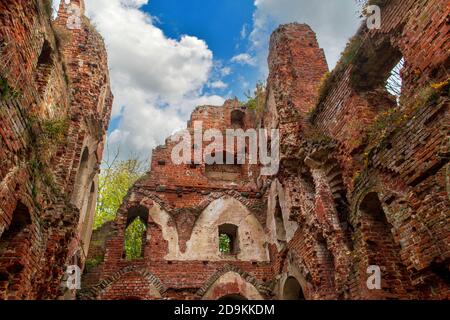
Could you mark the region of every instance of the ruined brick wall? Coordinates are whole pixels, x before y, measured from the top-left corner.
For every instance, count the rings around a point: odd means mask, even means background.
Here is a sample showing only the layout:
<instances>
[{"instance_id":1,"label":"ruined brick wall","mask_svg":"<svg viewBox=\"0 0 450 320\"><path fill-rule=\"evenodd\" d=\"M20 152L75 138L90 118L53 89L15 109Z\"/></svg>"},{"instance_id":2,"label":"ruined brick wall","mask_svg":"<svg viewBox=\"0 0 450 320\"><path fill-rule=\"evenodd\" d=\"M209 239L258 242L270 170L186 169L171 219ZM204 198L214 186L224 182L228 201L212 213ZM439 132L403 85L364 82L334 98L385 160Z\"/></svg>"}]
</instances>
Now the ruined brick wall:
<instances>
[{"instance_id":1,"label":"ruined brick wall","mask_svg":"<svg viewBox=\"0 0 450 320\"><path fill-rule=\"evenodd\" d=\"M174 164L171 155L179 140L167 139L166 144L155 149L152 158L151 171L137 182L129 192L112 226L113 230L99 246L97 240L92 244L89 258L97 261L92 270L83 276L83 289L79 297L90 299L126 299L130 298L183 299L219 298L227 295L240 294L254 298L260 298L269 292L265 285L272 277L266 243L264 206L254 184L248 174L250 167L247 163L240 168L239 179L229 181L227 165L214 166L217 174L209 178L204 158L197 164ZM235 111L242 112L243 118L239 125L245 129L254 123L252 111L240 106L238 101L230 100L222 107L199 107L193 112L187 131L194 135L194 126L196 122L202 121L203 131L215 127L220 133L234 126L232 118ZM127 260L124 254L124 234L127 226L136 215L143 217L147 225L142 259ZM219 225L232 224L238 226L237 239L239 250L230 255L219 252ZM196 150L203 152L207 144L201 145L194 141L187 144L189 156L194 158ZM100 239L105 230L101 228L94 232L94 239ZM102 254L96 257L96 249L105 250ZM217 154L225 150L214 150ZM237 150L226 150L232 154Z\"/></svg>"},{"instance_id":2,"label":"ruined brick wall","mask_svg":"<svg viewBox=\"0 0 450 320\"><path fill-rule=\"evenodd\" d=\"M95 262L89 272L85 273L80 298L91 299L217 299L221 297L279 299L443 299L449 298L449 240L448 89L448 6L444 0L412 1L391 0L382 5L382 29L369 31L364 24L350 43L337 67L329 74L324 55L311 28L303 24L290 24L279 27L271 37L266 100L263 110L245 110L244 128L280 129L280 171L274 176L259 176L260 167L246 164L241 167L238 180L226 181L231 169L210 168L204 165L175 165L171 160L171 153L177 142L169 140L154 151L151 171L133 186L113 222L95 232L89 259ZM221 256L217 247L217 227L222 223L232 223L243 229L252 226L247 247L266 254ZM215 128L221 131L231 125L232 111L241 108L237 102L229 101L222 107L200 107L194 111L187 129L192 133L195 120L202 120L205 128ZM124 234L128 223L139 215L148 223L143 257L134 261L124 259ZM400 101L386 91L385 82L391 70L403 56L405 63ZM380 266L382 289L370 290L367 286L368 266ZM235 220L236 214L248 216L250 220ZM192 157L199 146L193 144L189 149Z\"/></svg>"},{"instance_id":3,"label":"ruined brick wall","mask_svg":"<svg viewBox=\"0 0 450 320\"><path fill-rule=\"evenodd\" d=\"M89 238L97 189L96 178L102 154L102 146L109 119L112 102L106 60L106 52L101 38L84 16L80 16L81 28L69 29L66 23L69 8L83 8L83 1L73 1L69 4L62 3L57 21L51 21L50 1L21 1L9 0L0 2L0 79L1 83L0 116L0 299L39 299L56 298L62 294L60 285L66 265L83 264ZM88 162L84 163L83 150L89 145ZM81 172L84 178L78 178Z\"/></svg>"},{"instance_id":4,"label":"ruined brick wall","mask_svg":"<svg viewBox=\"0 0 450 320\"><path fill-rule=\"evenodd\" d=\"M323 96L312 118L313 124L336 142L336 146L331 153L341 168L350 209L349 222L353 230L353 249L349 287L351 298L444 298L449 296L449 243L448 134L448 98L449 36L448 3L444 1L393 1L388 2L382 9L382 22L380 30L368 30L363 26L352 42L358 49L348 64L336 69L332 75L332 81L327 94ZM401 73L403 82L399 106L391 100L383 86L390 70L401 56L405 59L405 65ZM363 281L366 277L365 270L368 264L380 264L385 275L382 292L367 292Z\"/></svg>"},{"instance_id":5,"label":"ruined brick wall","mask_svg":"<svg viewBox=\"0 0 450 320\"><path fill-rule=\"evenodd\" d=\"M280 201L284 223L297 222L298 228L290 240L278 241L277 248L272 250L283 278L295 277L300 284L306 298L371 299L443 299L449 296L448 230L449 226L448 165L448 5L443 1L390 1L382 7L382 29L369 31L364 24L350 43L337 67L324 81L316 95L319 103L312 109L307 104L299 110L311 110L306 116L300 115L297 129L301 132L287 131L288 141L296 141L287 154L294 155L289 161L281 156L282 167L270 190L268 214L276 217L276 205L270 205L270 201ZM291 121L291 115L285 116L286 101L299 101L295 94L301 90L283 86L285 82L278 72L300 68L315 68L316 72L323 72L323 67L316 64L322 55L315 55L301 65L292 58L282 67L272 68L268 83L268 101L264 118L267 123L277 123L278 116ZM384 87L391 70L403 56L406 64L401 73L403 82L399 105ZM381 266L382 290L369 290L366 285L367 269L371 265ZM276 39L272 44L271 57L284 56L293 57L292 50L278 50ZM304 26L289 25L280 28L275 34L288 28L302 30ZM279 120L282 149L287 148L283 140L283 122ZM284 283L280 281L278 289L279 297L283 297ZM271 97L273 87L285 95ZM289 72L285 72L286 82L290 80ZM295 205L296 197L301 205Z\"/></svg>"},{"instance_id":6,"label":"ruined brick wall","mask_svg":"<svg viewBox=\"0 0 450 320\"><path fill-rule=\"evenodd\" d=\"M276 176L267 178L261 177L259 185L263 189L268 201L267 215L269 239L271 246L271 258L274 274L279 275L279 280L275 283L274 292L277 299L288 299L292 294L288 284L295 279L301 286L302 296L308 299L336 299L336 286L342 286L346 272L347 236L341 225L336 206L339 183L330 188L329 182L333 179L339 182L339 175L327 169L316 167L308 157L308 153L317 149L322 140L320 134L307 122L308 114L314 107L320 82L328 70L323 50L319 46L314 33L309 26L301 24L290 24L279 27L271 37L269 61L269 76L267 86L267 103L262 118L266 127L280 129L280 170Z\"/></svg>"}]
</instances>

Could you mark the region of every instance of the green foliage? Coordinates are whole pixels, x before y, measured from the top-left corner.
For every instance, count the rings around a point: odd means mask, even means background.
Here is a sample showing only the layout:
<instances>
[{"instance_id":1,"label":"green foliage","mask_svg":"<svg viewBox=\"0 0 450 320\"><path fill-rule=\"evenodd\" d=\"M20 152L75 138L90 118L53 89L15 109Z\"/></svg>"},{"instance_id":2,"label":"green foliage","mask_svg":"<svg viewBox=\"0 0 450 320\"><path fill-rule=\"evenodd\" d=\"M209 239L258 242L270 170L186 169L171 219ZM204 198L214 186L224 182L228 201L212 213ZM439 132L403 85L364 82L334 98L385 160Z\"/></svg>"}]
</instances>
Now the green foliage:
<instances>
[{"instance_id":1,"label":"green foliage","mask_svg":"<svg viewBox=\"0 0 450 320\"><path fill-rule=\"evenodd\" d=\"M319 86L318 95L317 101L320 102L324 100L326 98L334 83L334 79L332 77L332 73L328 72L326 72L322 78ZM314 111L312 109L311 113Z\"/></svg>"},{"instance_id":2,"label":"green foliage","mask_svg":"<svg viewBox=\"0 0 450 320\"><path fill-rule=\"evenodd\" d=\"M63 142L66 136L66 133L68 129L68 123L66 119L53 119L51 120L47 120L42 123L42 128L44 137L49 140L54 144L55 143L59 143Z\"/></svg>"},{"instance_id":3,"label":"green foliage","mask_svg":"<svg viewBox=\"0 0 450 320\"><path fill-rule=\"evenodd\" d=\"M306 129L305 129L303 134L306 139L314 144L327 145L333 144L335 141L330 137L323 132L318 129L314 127L310 127Z\"/></svg>"},{"instance_id":4,"label":"green foliage","mask_svg":"<svg viewBox=\"0 0 450 320\"><path fill-rule=\"evenodd\" d=\"M335 68L331 73L327 72L322 79L319 89L318 94L316 105L309 113L308 117L310 122L313 122L321 109L321 105L324 101L324 99L328 96L330 91L336 83L339 76L345 69L349 64L353 63L362 45L362 41L361 37L357 34L349 40L345 49L342 53L340 59L337 64Z\"/></svg>"},{"instance_id":5,"label":"green foliage","mask_svg":"<svg viewBox=\"0 0 450 320\"><path fill-rule=\"evenodd\" d=\"M52 16L53 12L53 0L46 0L44 1L45 9L46 13L50 16Z\"/></svg>"},{"instance_id":6,"label":"green foliage","mask_svg":"<svg viewBox=\"0 0 450 320\"><path fill-rule=\"evenodd\" d=\"M231 240L229 236L225 234L220 234L219 239L219 249L221 253L230 254L231 252Z\"/></svg>"},{"instance_id":7,"label":"green foliage","mask_svg":"<svg viewBox=\"0 0 450 320\"><path fill-rule=\"evenodd\" d=\"M90 272L92 269L93 268L99 265L103 262L104 258L103 256L98 256L96 257L87 259L85 263L85 270L86 272Z\"/></svg>"},{"instance_id":8,"label":"green foliage","mask_svg":"<svg viewBox=\"0 0 450 320\"><path fill-rule=\"evenodd\" d=\"M142 250L143 238L146 232L146 226L140 218L136 218L127 228L125 234L125 254L127 260L133 260L138 259L142 257Z\"/></svg>"},{"instance_id":9,"label":"green foliage","mask_svg":"<svg viewBox=\"0 0 450 320\"><path fill-rule=\"evenodd\" d=\"M362 45L362 41L360 36L359 35L355 35L355 36L351 38L349 42L347 43L346 47L342 53L339 61L338 64L341 67L345 67L351 63L352 63Z\"/></svg>"},{"instance_id":10,"label":"green foliage","mask_svg":"<svg viewBox=\"0 0 450 320\"><path fill-rule=\"evenodd\" d=\"M376 151L383 148L387 142L390 136L394 131L399 130L405 127L407 122L413 119L418 109L435 105L441 96L449 95L450 78L444 82L428 85L418 90L418 93L404 105L409 106L403 109L393 108L379 114L367 132L367 136L368 146L364 154L366 167Z\"/></svg>"},{"instance_id":11,"label":"green foliage","mask_svg":"<svg viewBox=\"0 0 450 320\"><path fill-rule=\"evenodd\" d=\"M121 205L125 196L127 195L129 189L138 179L142 175L143 169L143 164L137 159L121 161L113 160L111 164L106 164L101 173L99 179L99 187L95 218L94 221L94 230L97 229L107 222L115 219L117 211ZM127 228L125 234L125 247L126 259L131 260L141 257L143 235L147 229L145 225L139 217L133 221Z\"/></svg>"},{"instance_id":12,"label":"green foliage","mask_svg":"<svg viewBox=\"0 0 450 320\"><path fill-rule=\"evenodd\" d=\"M253 95L251 94L250 90L246 93L245 94L246 98L248 99L246 103L244 103L248 108L256 111L257 112L261 112L265 109L264 108L266 97L266 90L265 85L262 81L258 81Z\"/></svg>"},{"instance_id":13,"label":"green foliage","mask_svg":"<svg viewBox=\"0 0 450 320\"><path fill-rule=\"evenodd\" d=\"M102 170L99 179L99 191L98 195L95 220L94 221L94 229L98 228L106 222L114 220L116 213L120 206L129 189L142 174L142 163L136 159L115 162Z\"/></svg>"},{"instance_id":14,"label":"green foliage","mask_svg":"<svg viewBox=\"0 0 450 320\"><path fill-rule=\"evenodd\" d=\"M0 76L0 100L7 100L11 98L15 98L19 96L19 92L12 88L8 83L8 82L4 77Z\"/></svg>"}]
</instances>

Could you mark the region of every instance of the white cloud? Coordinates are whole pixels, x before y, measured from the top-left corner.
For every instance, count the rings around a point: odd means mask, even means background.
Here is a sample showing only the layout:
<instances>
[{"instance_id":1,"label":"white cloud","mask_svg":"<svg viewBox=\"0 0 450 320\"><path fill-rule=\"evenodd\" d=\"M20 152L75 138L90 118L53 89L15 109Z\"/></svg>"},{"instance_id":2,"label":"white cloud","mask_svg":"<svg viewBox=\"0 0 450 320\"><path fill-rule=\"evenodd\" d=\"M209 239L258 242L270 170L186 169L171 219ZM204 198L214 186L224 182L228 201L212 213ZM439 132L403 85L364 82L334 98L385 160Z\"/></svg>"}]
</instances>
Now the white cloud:
<instances>
[{"instance_id":1,"label":"white cloud","mask_svg":"<svg viewBox=\"0 0 450 320\"><path fill-rule=\"evenodd\" d=\"M245 39L247 37L248 33L248 25L246 24L244 24L241 30L240 37L241 35L241 39Z\"/></svg>"},{"instance_id":2,"label":"white cloud","mask_svg":"<svg viewBox=\"0 0 450 320\"><path fill-rule=\"evenodd\" d=\"M227 76L231 74L232 72L231 68L229 67L223 67L220 71L221 75L223 76Z\"/></svg>"},{"instance_id":3,"label":"white cloud","mask_svg":"<svg viewBox=\"0 0 450 320\"><path fill-rule=\"evenodd\" d=\"M224 89L228 87L228 85L222 81L220 80L216 81L215 81L209 84L209 87L216 89Z\"/></svg>"},{"instance_id":4,"label":"white cloud","mask_svg":"<svg viewBox=\"0 0 450 320\"><path fill-rule=\"evenodd\" d=\"M354 0L323 0L319 1L303 0L255 0L256 11L254 13L253 20L254 26L250 36L252 44L252 50L258 53L257 58L258 62L265 61L267 58L269 37L274 28L280 24L293 22L308 23L317 34L319 44L325 51L329 66L334 67L349 38L356 32L360 24L359 16L357 13L358 8ZM266 63L259 63L262 66L266 69Z\"/></svg>"},{"instance_id":5,"label":"white cloud","mask_svg":"<svg viewBox=\"0 0 450 320\"><path fill-rule=\"evenodd\" d=\"M246 53L242 53L235 56L231 59L231 62L233 62L241 64L256 65L256 60L250 54Z\"/></svg>"},{"instance_id":6,"label":"white cloud","mask_svg":"<svg viewBox=\"0 0 450 320\"><path fill-rule=\"evenodd\" d=\"M112 88L115 98L113 109L113 117L121 116L120 125L109 136L110 150L121 144L124 158L129 150L146 157L152 148L162 143L175 130L183 127L191 112L198 104L223 104L222 97L203 95L203 89L208 82L213 65L213 54L204 41L195 37L184 35L178 40L169 38L157 27L153 24L154 18L138 9L143 5L147 4L149 0L97 0L86 1L87 13L96 27L103 36L107 46L111 77Z\"/></svg>"}]
</instances>

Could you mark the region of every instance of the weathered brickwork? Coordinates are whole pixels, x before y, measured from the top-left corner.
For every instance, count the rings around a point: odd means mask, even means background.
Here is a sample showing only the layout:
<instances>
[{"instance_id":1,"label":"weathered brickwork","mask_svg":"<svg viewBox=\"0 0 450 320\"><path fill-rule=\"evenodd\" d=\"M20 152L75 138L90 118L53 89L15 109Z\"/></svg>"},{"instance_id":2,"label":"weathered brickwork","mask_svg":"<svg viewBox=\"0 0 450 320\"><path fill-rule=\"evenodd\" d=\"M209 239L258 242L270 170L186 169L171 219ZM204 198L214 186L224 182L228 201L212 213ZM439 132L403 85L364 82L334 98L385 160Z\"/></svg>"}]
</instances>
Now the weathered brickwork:
<instances>
[{"instance_id":1,"label":"weathered brickwork","mask_svg":"<svg viewBox=\"0 0 450 320\"><path fill-rule=\"evenodd\" d=\"M364 23L348 46L336 68L329 74L325 56L310 26L295 23L281 26L271 36L264 107L254 109L230 99L222 107L204 106L195 109L186 127L192 138L198 125L225 134L226 129L279 129L280 168L274 176L261 175L261 166L250 164L208 165L203 157L209 142L188 141L188 159L199 160L197 164L174 164L172 154L180 149L175 135L153 151L150 170L129 191L115 219L91 233L97 192L97 178L113 99L109 85L106 53L102 39L84 16L80 17L81 28L69 29L77 20L72 13L85 10L83 0L62 1L57 20L51 21L48 1L2 0L0 7L0 299L37 299L74 298L73 292L61 290L64 268L72 263L85 267L78 299L449 299L450 295L450 245L449 86L449 31L448 0L398 0L382 1L382 28L369 30ZM129 261L125 252L125 230L136 219L141 219L146 226L141 257ZM391 71L403 57L401 98L397 99L384 86ZM369 266L381 268L381 289L368 288ZM218 237L224 233L231 239L230 252L221 252ZM213 155L226 154L235 159L238 148L216 148ZM249 154L250 145L241 146Z\"/></svg>"},{"instance_id":2,"label":"weathered brickwork","mask_svg":"<svg viewBox=\"0 0 450 320\"><path fill-rule=\"evenodd\" d=\"M18 0L8 0L0 2L0 79L1 83L0 118L0 299L54 299L65 294L61 286L66 266L76 264L82 266L86 257L92 225L97 189L97 176L102 155L102 147L109 120L112 100L109 84L106 54L102 39L84 16L80 16L81 28L69 29L66 22L73 8L79 8L82 15L85 6L82 0L62 1L57 20L52 21L50 2L41 0L26 1Z\"/></svg>"},{"instance_id":3,"label":"weathered brickwork","mask_svg":"<svg viewBox=\"0 0 450 320\"><path fill-rule=\"evenodd\" d=\"M90 299L444 299L449 298L449 209L448 98L449 36L448 3L442 0L414 1L391 0L382 5L382 29L369 30L363 25L350 43L336 69L329 74L324 54L310 26L299 24L282 25L273 33L270 44L269 71L264 110L243 109L236 101L227 101L223 107L199 107L194 112L187 128L192 134L195 121L203 121L203 127L221 130L233 127L233 111L241 108L245 115L242 128L276 128L280 130L280 171L274 176L259 176L259 167L245 164L237 172L232 166L209 168L205 165L174 165L170 156L176 143L168 139L165 145L154 150L151 171L133 186L113 222L95 232L90 252L97 263L84 277L84 287L79 298ZM138 215L148 223L142 259L127 261L124 257L124 233L128 224ZM240 252L228 257L218 251L218 231L223 223L237 225ZM405 63L402 73L402 93L399 103L387 91L384 84L392 69L403 56ZM367 287L368 267L373 265L381 267L381 289L372 290ZM192 144L192 156L199 147ZM249 241L241 238L243 230Z\"/></svg>"},{"instance_id":4,"label":"weathered brickwork","mask_svg":"<svg viewBox=\"0 0 450 320\"><path fill-rule=\"evenodd\" d=\"M166 145L156 148L153 153L151 171L133 186L118 213L117 219L94 232L90 258L100 263L84 276L81 297L91 299L144 299L148 298L181 299L219 298L226 295L241 294L243 290L253 297L260 299L270 293L266 285L272 276L264 233L265 217L264 203L249 175L249 164L230 166L237 168L230 170L228 165L214 165L209 168L202 159L201 164L173 164L171 154L178 141L167 140ZM187 129L194 134L194 124L201 120L204 131L213 127L221 132L234 126L249 127L254 121L254 112L243 107L236 101L230 100L222 107L199 107L193 113ZM136 217L142 217L147 225L143 257L132 261L126 259L124 253L124 235L126 227ZM225 224L238 225L236 240L239 244L239 251L229 255L219 252L219 227ZM193 142L188 145L193 159L195 150L204 152L205 146L197 145ZM234 155L236 150L225 150Z\"/></svg>"}]
</instances>

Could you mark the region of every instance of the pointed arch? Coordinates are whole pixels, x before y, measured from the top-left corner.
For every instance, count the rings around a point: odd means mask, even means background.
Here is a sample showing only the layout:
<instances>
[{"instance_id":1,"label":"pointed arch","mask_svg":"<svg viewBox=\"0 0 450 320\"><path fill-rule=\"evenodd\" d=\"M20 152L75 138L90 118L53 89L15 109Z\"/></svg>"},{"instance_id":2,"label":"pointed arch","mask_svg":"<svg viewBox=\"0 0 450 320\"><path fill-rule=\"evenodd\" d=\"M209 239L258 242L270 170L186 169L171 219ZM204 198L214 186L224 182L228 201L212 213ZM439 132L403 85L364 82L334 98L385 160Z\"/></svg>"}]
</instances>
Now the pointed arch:
<instances>
[{"instance_id":1,"label":"pointed arch","mask_svg":"<svg viewBox=\"0 0 450 320\"><path fill-rule=\"evenodd\" d=\"M123 257L128 260L132 260L144 257L145 246L148 228L149 212L148 208L141 205L129 208L127 215L124 233L124 246Z\"/></svg>"},{"instance_id":2,"label":"pointed arch","mask_svg":"<svg viewBox=\"0 0 450 320\"><path fill-rule=\"evenodd\" d=\"M263 227L254 215L239 201L233 197L225 196L210 203L203 211L198 218L195 224L190 237L186 244L186 251L182 255L185 260L201 260L220 261L234 259L245 261L268 261L268 253L266 243L266 236ZM238 228L235 233L236 237L235 242L240 246L235 250L237 253L234 258L229 255L222 255L219 249L219 227L222 225L233 225Z\"/></svg>"},{"instance_id":3,"label":"pointed arch","mask_svg":"<svg viewBox=\"0 0 450 320\"><path fill-rule=\"evenodd\" d=\"M228 264L217 270L204 284L197 292L197 296L201 297L204 300L213 300L221 298L228 295L240 295L250 300L255 299L261 300L266 294L270 292L270 289L252 275L236 266ZM233 283L235 285L229 285Z\"/></svg>"},{"instance_id":4,"label":"pointed arch","mask_svg":"<svg viewBox=\"0 0 450 320\"><path fill-rule=\"evenodd\" d=\"M284 248L286 243L290 241L299 227L297 222L290 219L291 214L290 207L286 205L286 198L285 189L278 179L275 179L272 183L268 200L268 206L266 219L266 223L268 230L268 236L271 243L276 244L279 251L280 251Z\"/></svg>"},{"instance_id":5,"label":"pointed arch","mask_svg":"<svg viewBox=\"0 0 450 320\"><path fill-rule=\"evenodd\" d=\"M153 286L158 292L162 297L167 290L167 288L158 277L151 272L139 266L132 265L124 268L116 272L110 276L104 279L97 284L89 288L80 291L78 295L82 300L96 300L100 298L106 291L111 286L119 281L125 276L131 273L136 272L141 276L147 281L149 286Z\"/></svg>"}]
</instances>

